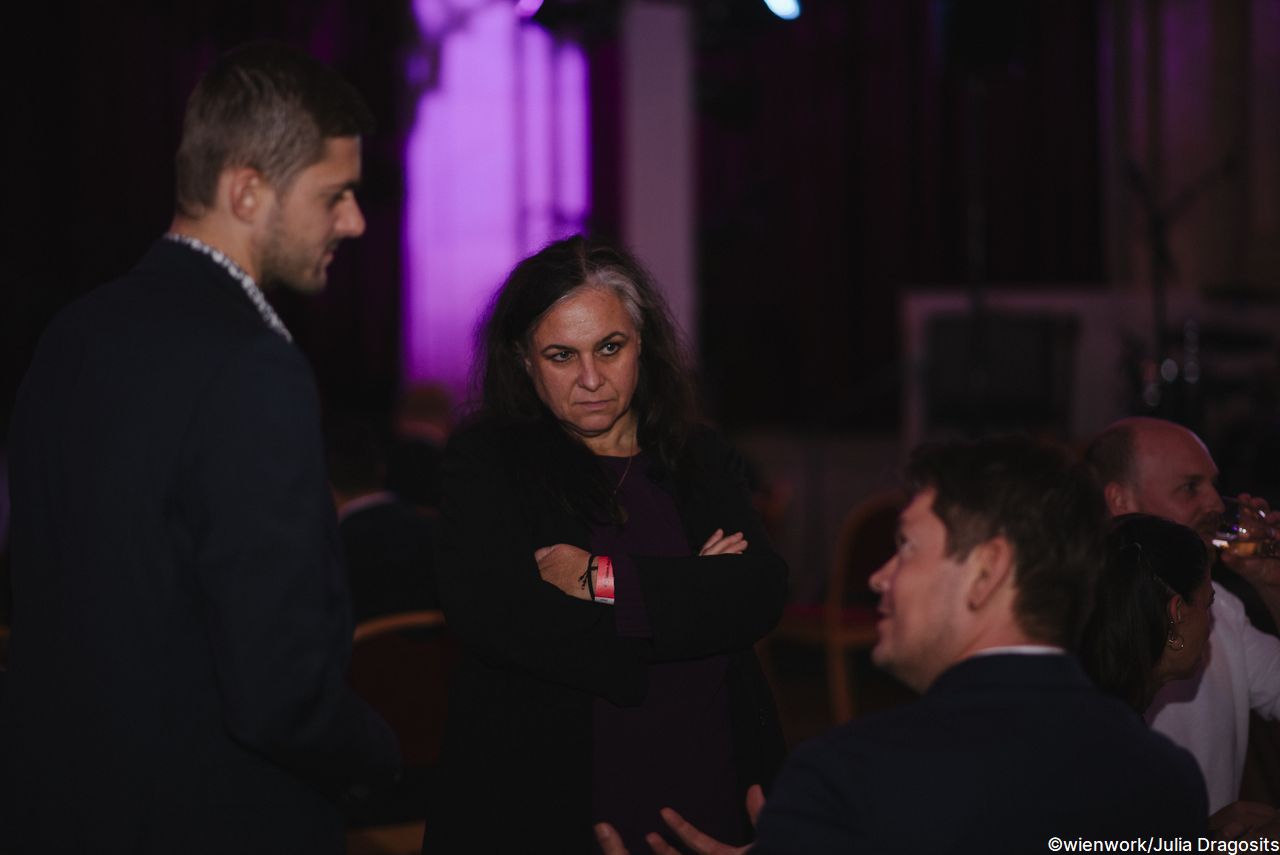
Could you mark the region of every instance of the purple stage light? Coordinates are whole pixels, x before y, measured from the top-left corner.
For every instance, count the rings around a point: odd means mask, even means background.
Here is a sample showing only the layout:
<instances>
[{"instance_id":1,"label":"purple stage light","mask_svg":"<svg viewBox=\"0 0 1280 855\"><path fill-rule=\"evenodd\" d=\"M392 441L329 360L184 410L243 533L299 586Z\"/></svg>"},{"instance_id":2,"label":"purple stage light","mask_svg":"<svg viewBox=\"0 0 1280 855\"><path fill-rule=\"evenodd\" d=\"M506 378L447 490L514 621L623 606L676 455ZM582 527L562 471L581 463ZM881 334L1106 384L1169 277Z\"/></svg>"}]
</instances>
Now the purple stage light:
<instances>
[{"instance_id":1,"label":"purple stage light","mask_svg":"<svg viewBox=\"0 0 1280 855\"><path fill-rule=\"evenodd\" d=\"M543 4L543 0L519 0L516 4L516 11L519 16L526 18L531 18L537 13Z\"/></svg>"},{"instance_id":2,"label":"purple stage light","mask_svg":"<svg viewBox=\"0 0 1280 855\"><path fill-rule=\"evenodd\" d=\"M457 1L415 0L414 9L426 39L439 45L439 66L435 87L424 95L406 149L406 207L404 221L404 335L403 374L406 382L436 380L463 392L471 363L473 330L485 306L509 269L520 259L552 239L580 230L587 216L589 188L586 62L580 47L556 39L518 14L520 7L502 3L477 4L460 14Z\"/></svg>"}]
</instances>

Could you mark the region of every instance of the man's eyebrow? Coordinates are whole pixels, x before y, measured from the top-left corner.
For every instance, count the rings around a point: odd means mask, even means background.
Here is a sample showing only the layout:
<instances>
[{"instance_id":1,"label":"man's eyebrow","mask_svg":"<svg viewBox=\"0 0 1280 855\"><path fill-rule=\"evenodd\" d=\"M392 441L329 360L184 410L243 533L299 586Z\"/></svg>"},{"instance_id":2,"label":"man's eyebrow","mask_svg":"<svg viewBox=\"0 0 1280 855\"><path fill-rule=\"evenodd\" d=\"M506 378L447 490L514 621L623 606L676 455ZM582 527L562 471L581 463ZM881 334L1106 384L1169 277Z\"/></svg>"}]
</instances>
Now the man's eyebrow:
<instances>
[{"instance_id":1,"label":"man's eyebrow","mask_svg":"<svg viewBox=\"0 0 1280 855\"><path fill-rule=\"evenodd\" d=\"M341 191L356 191L361 185L361 179L353 179L345 182L337 182L322 186L322 193L331 193Z\"/></svg>"}]
</instances>

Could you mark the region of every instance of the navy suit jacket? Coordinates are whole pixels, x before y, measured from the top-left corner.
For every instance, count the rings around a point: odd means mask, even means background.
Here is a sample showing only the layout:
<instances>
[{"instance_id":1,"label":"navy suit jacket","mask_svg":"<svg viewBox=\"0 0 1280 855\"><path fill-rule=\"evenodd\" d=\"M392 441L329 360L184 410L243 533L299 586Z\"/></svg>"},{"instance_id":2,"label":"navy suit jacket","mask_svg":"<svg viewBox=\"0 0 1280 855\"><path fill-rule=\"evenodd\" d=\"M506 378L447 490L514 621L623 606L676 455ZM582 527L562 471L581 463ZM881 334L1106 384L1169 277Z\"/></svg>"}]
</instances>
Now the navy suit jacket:
<instances>
[{"instance_id":1,"label":"navy suit jacket","mask_svg":"<svg viewBox=\"0 0 1280 855\"><path fill-rule=\"evenodd\" d=\"M14 600L9 681L0 713L0 852L342 852L344 823L335 798L351 779L392 771L398 761L394 734L344 684L352 625L334 514L326 483L313 379L303 354L267 327L237 283L212 260L182 245L160 240L132 272L66 309L45 333L20 391L11 432Z\"/></svg>"},{"instance_id":2,"label":"navy suit jacket","mask_svg":"<svg viewBox=\"0 0 1280 855\"><path fill-rule=\"evenodd\" d=\"M786 764L759 820L757 854L802 853L1046 852L1049 838L1128 839L1138 834L1192 837L1204 832L1207 815L1206 789L1192 756L1145 726L1140 717L1116 700L1100 693L1088 680L1074 658L1064 655L991 654L963 660L941 675L918 702L857 719L799 747Z\"/></svg>"}]
</instances>

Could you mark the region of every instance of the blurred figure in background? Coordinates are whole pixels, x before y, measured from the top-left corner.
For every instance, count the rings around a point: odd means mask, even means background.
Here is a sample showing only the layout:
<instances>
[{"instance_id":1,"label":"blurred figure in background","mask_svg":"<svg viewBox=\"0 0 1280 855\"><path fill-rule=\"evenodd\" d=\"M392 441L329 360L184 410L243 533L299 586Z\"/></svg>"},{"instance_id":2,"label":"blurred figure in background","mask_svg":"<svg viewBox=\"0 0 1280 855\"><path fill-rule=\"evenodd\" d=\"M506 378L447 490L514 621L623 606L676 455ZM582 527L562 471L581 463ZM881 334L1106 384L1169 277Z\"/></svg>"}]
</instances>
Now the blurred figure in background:
<instances>
[{"instance_id":1,"label":"blurred figure in background","mask_svg":"<svg viewBox=\"0 0 1280 855\"><path fill-rule=\"evenodd\" d=\"M444 385L427 383L414 385L405 390L397 403L392 426L392 438L388 460L386 488L414 507L438 510L441 497L441 465L445 446L453 427L453 399Z\"/></svg>"},{"instance_id":2,"label":"blurred figure in background","mask_svg":"<svg viewBox=\"0 0 1280 855\"><path fill-rule=\"evenodd\" d=\"M1208 787L1210 811L1215 812L1239 799L1250 737L1250 710L1271 721L1280 718L1280 639L1256 629L1246 615L1244 604L1218 580L1221 562L1214 566L1214 608L1208 643L1209 652L1190 680L1167 683L1157 694L1147 713L1152 726L1195 754ZM1206 447L1194 433L1177 424L1159 419L1134 417L1112 424L1091 443L1085 456L1102 489L1111 515L1139 512L1162 517L1194 529L1214 556L1212 540L1225 506L1216 489L1218 470ZM1274 610L1280 593L1280 559L1229 559L1232 566Z\"/></svg>"},{"instance_id":3,"label":"blurred figure in background","mask_svg":"<svg viewBox=\"0 0 1280 855\"><path fill-rule=\"evenodd\" d=\"M433 520L401 501L397 496L383 488L385 469L374 429L365 421L352 417L332 418L326 425L326 454L330 483L336 505L348 574L354 621L358 624L371 618L399 612L439 608L435 577Z\"/></svg>"},{"instance_id":4,"label":"blurred figure in background","mask_svg":"<svg viewBox=\"0 0 1280 855\"><path fill-rule=\"evenodd\" d=\"M1107 535L1105 564L1099 580L1093 609L1081 640L1080 658L1088 674L1102 690L1119 698L1140 714L1148 708L1158 689L1170 681L1192 677L1206 650L1214 594L1209 574L1209 556L1195 531L1166 519L1143 514L1127 514L1115 519Z\"/></svg>"},{"instance_id":5,"label":"blurred figure in background","mask_svg":"<svg viewBox=\"0 0 1280 855\"><path fill-rule=\"evenodd\" d=\"M1106 539L1106 561L1098 583L1094 606L1082 638L1080 657L1087 673L1102 690L1119 698L1140 714L1145 713L1159 689L1172 681L1184 680L1196 674L1206 653L1214 594L1209 572L1209 554L1196 531L1166 519L1144 514L1127 514L1114 519ZM1217 810L1209 823L1210 830L1230 839L1275 833L1276 810L1265 805L1237 802Z\"/></svg>"}]
</instances>

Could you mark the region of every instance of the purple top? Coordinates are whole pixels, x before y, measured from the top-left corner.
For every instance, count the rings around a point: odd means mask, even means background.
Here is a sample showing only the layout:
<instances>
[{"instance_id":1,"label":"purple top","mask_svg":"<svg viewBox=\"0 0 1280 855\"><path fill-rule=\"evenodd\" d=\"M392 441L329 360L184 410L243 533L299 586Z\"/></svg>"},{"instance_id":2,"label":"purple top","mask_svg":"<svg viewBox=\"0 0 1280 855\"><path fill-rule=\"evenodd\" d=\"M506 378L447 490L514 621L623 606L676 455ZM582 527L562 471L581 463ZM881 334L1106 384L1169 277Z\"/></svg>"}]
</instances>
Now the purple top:
<instances>
[{"instance_id":1,"label":"purple top","mask_svg":"<svg viewBox=\"0 0 1280 855\"><path fill-rule=\"evenodd\" d=\"M593 822L608 821L616 827L632 853L650 851L642 836L649 831L660 831L675 841L658 814L661 807L672 807L701 830L722 841L743 844L744 794L738 792L731 737L727 683L728 656L719 655L700 659L649 665L647 696L639 707L619 707L597 697L593 709ZM642 453L628 463L628 458L606 457L599 458L622 480L618 495L628 519L621 528L611 525L592 528L591 551L612 558L615 571L615 618L620 636L645 638L651 634L636 565L631 556L686 557L692 554L673 498L648 477L646 456Z\"/></svg>"}]
</instances>

